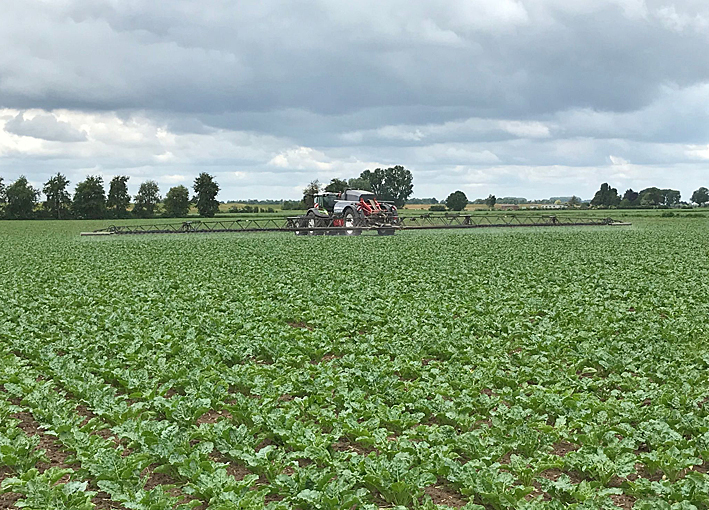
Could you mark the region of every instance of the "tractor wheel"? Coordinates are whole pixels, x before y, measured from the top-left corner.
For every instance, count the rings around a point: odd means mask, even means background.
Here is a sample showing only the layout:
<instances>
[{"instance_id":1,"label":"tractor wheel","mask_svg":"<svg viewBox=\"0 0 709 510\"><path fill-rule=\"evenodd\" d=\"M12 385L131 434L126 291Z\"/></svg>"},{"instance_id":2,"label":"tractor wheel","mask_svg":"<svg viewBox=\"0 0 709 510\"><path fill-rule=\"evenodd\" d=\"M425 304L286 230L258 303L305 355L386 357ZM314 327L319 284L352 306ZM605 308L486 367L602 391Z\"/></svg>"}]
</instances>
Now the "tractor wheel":
<instances>
[{"instance_id":1,"label":"tractor wheel","mask_svg":"<svg viewBox=\"0 0 709 510\"><path fill-rule=\"evenodd\" d=\"M361 229L353 228L359 226L359 215L351 209L346 209L344 216L344 225L346 229L343 231L344 235L350 236L359 235L361 234Z\"/></svg>"},{"instance_id":2,"label":"tractor wheel","mask_svg":"<svg viewBox=\"0 0 709 510\"><path fill-rule=\"evenodd\" d=\"M311 210L307 215L307 224L309 229L313 229L316 227L322 227L322 222ZM309 235L323 235L324 231L320 230L308 230Z\"/></svg>"},{"instance_id":3,"label":"tractor wheel","mask_svg":"<svg viewBox=\"0 0 709 510\"><path fill-rule=\"evenodd\" d=\"M295 230L295 235L299 236L303 236L308 235L308 231L304 229L307 225L307 219L303 217L299 217L296 221L296 223L298 228L299 229Z\"/></svg>"}]
</instances>

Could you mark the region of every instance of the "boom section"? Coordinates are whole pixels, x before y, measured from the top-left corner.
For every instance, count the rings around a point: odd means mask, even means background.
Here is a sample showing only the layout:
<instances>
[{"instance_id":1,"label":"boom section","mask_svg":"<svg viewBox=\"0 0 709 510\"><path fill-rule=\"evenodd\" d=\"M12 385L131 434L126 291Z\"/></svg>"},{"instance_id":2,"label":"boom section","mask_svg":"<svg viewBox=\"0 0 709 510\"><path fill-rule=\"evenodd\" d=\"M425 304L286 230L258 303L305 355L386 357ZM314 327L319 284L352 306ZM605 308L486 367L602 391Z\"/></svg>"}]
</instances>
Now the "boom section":
<instances>
[{"instance_id":1,"label":"boom section","mask_svg":"<svg viewBox=\"0 0 709 510\"><path fill-rule=\"evenodd\" d=\"M609 218L543 215L510 215L498 214L486 215L452 214L437 215L431 214L398 217L395 222L374 224L365 222L344 226L341 219L335 217L314 219L304 216L298 216L282 218L244 218L204 221L200 220L169 223L153 223L137 225L112 225L107 228L81 234L85 235L166 234L208 233L227 232L293 232L300 235L325 234L335 235L351 233L353 229L359 232L376 230L380 233L390 234L396 231L405 230L487 228L524 227L604 226L631 225Z\"/></svg>"}]
</instances>

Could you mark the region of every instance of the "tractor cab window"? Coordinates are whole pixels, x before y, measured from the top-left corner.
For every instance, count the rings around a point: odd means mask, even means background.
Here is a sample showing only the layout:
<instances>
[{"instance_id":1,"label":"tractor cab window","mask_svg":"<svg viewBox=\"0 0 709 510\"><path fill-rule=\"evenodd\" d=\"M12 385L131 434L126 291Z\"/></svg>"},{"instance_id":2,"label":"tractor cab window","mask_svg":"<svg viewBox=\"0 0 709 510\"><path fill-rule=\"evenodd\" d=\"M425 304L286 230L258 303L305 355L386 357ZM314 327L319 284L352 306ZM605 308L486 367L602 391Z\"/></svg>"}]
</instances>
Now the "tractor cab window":
<instances>
[{"instance_id":1,"label":"tractor cab window","mask_svg":"<svg viewBox=\"0 0 709 510\"><path fill-rule=\"evenodd\" d=\"M336 195L320 195L315 197L315 203L317 204L319 209L324 210L331 212L334 210L334 206L336 201Z\"/></svg>"}]
</instances>

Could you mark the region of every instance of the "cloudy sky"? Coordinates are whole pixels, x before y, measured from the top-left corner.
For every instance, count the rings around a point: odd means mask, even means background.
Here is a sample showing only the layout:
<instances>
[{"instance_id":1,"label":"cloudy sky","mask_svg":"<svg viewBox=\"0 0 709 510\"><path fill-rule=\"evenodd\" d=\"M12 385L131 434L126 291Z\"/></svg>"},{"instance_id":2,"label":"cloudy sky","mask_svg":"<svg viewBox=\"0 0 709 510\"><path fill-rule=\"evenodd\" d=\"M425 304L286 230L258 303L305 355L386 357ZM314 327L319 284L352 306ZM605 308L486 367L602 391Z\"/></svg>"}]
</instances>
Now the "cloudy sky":
<instances>
[{"instance_id":1,"label":"cloudy sky","mask_svg":"<svg viewBox=\"0 0 709 510\"><path fill-rule=\"evenodd\" d=\"M443 198L457 188L473 198L489 195L536 198L575 194L589 199L604 180L621 190L656 185L680 189L685 200L696 187L709 184L709 2L702 0L443 0L434 3L414 0L303 1L249 0L152 1L134 0L4 0L0 20L0 171L7 184L23 173L37 186L59 170L75 183L88 174L129 175L133 194L143 179L157 179L164 194L171 185L190 184L201 170L214 174L222 188L221 199L297 198L307 181L356 176L364 169L402 164L414 173L414 196Z\"/></svg>"}]
</instances>

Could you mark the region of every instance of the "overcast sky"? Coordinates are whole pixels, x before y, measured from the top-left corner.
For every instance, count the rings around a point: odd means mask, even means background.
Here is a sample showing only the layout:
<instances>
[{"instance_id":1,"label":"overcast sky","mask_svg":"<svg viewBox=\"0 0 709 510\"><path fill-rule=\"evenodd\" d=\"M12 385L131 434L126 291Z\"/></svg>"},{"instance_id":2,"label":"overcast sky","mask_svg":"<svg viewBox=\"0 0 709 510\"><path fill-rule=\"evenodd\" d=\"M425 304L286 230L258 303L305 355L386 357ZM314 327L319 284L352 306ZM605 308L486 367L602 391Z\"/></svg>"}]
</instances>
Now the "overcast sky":
<instances>
[{"instance_id":1,"label":"overcast sky","mask_svg":"<svg viewBox=\"0 0 709 510\"><path fill-rule=\"evenodd\" d=\"M0 22L0 174L7 184L23 174L37 186L59 170L75 184L88 174L129 175L132 194L144 179L157 179L163 194L176 183L189 186L201 170L214 174L222 188L220 199L296 198L309 180L354 177L367 168L402 164L414 173L414 196L443 198L458 188L472 199L489 195L536 198L575 194L589 199L604 180L621 190L653 186L678 188L686 200L698 186L709 186L709 4L706 0L457 0L430 2L414 0L303 1L245 0L238 1L4 0Z\"/></svg>"}]
</instances>

